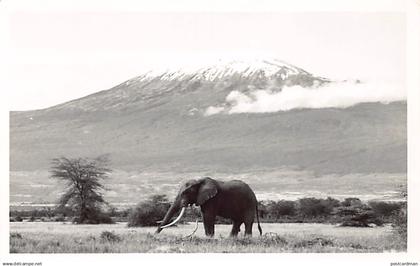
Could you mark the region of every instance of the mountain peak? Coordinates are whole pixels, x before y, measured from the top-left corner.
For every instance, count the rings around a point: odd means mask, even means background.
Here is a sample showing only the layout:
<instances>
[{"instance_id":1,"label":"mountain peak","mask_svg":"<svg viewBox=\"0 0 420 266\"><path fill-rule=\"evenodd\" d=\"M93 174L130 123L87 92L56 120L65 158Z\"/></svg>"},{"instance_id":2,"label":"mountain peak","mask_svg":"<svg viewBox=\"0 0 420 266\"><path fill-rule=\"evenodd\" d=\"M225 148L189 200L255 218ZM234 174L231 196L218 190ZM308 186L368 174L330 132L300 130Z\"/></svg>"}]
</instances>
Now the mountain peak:
<instances>
[{"instance_id":1,"label":"mountain peak","mask_svg":"<svg viewBox=\"0 0 420 266\"><path fill-rule=\"evenodd\" d=\"M180 95L192 95L189 93L202 91L203 95L197 100L211 107L215 102L222 102L231 91L247 92L257 90L281 91L286 86L316 87L329 82L329 80L321 77L314 76L308 72L278 59L265 59L239 60L220 60L216 63L208 65L192 67L188 66L175 69L159 70L155 69L128 80L110 89L98 92L94 94L49 108L48 111L67 110L78 110L89 111L122 109L135 106L153 106L158 101L164 101L175 95L180 99ZM207 96L209 102L205 103Z\"/></svg>"},{"instance_id":2,"label":"mountain peak","mask_svg":"<svg viewBox=\"0 0 420 266\"><path fill-rule=\"evenodd\" d=\"M275 58L257 58L259 59L237 60L220 60L216 63L204 66L186 67L177 69L153 70L141 75L136 79L141 80L149 80L158 78L162 80L172 80L188 78L194 80L201 80L212 81L238 76L242 78L258 77L263 78L279 78L283 80L287 79L290 75L297 75L302 74L311 76L312 75L302 69Z\"/></svg>"}]
</instances>

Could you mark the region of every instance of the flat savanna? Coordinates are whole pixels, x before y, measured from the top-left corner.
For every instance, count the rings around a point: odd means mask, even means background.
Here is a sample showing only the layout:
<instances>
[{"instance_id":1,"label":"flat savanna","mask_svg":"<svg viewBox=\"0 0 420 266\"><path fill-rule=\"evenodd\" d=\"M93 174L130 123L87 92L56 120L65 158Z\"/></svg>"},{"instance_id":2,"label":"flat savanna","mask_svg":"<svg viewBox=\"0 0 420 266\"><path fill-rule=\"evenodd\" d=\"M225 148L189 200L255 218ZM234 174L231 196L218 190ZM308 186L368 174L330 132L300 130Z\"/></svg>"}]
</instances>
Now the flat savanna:
<instances>
[{"instance_id":1,"label":"flat savanna","mask_svg":"<svg viewBox=\"0 0 420 266\"><path fill-rule=\"evenodd\" d=\"M240 234L237 238L230 238L229 233L232 225L216 225L214 238L209 238L204 235L204 226L200 223L196 232L192 235L196 227L196 223L183 224L166 229L159 234L153 234L156 228L150 227L142 227L130 228L124 223L105 225L81 225L59 222L11 222L10 227L10 253L150 253L169 252L182 253L186 252L205 253L209 252L216 253L248 252L252 253L303 252L404 252L406 248L404 243L389 225L365 228L351 227L344 227L327 224L291 223L262 223L263 237L259 235L255 224L252 237L243 237L243 225Z\"/></svg>"}]
</instances>

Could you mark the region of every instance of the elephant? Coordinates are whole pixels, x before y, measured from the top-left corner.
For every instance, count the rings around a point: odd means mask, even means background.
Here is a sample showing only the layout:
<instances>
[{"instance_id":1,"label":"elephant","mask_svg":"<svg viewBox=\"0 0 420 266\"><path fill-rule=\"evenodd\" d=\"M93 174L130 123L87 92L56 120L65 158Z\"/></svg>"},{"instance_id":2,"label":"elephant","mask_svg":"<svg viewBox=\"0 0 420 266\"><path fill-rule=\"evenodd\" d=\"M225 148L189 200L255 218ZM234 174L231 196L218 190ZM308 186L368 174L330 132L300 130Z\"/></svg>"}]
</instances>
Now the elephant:
<instances>
[{"instance_id":1,"label":"elephant","mask_svg":"<svg viewBox=\"0 0 420 266\"><path fill-rule=\"evenodd\" d=\"M239 180L226 181L226 182L215 180L209 177L205 177L197 180L189 180L182 185L173 203L160 223L155 233L160 233L163 229L171 226L178 222L184 214L186 207L194 204L200 207L206 236L210 237L214 237L214 228L216 216L227 218L232 220L233 224L230 234L233 237L237 237L241 224L245 223L245 235L252 235L252 228L255 215L257 219L259 233L262 235L262 230L259 222L258 211L258 203L255 195L249 185ZM173 222L169 223L171 219L181 208L181 212Z\"/></svg>"}]
</instances>

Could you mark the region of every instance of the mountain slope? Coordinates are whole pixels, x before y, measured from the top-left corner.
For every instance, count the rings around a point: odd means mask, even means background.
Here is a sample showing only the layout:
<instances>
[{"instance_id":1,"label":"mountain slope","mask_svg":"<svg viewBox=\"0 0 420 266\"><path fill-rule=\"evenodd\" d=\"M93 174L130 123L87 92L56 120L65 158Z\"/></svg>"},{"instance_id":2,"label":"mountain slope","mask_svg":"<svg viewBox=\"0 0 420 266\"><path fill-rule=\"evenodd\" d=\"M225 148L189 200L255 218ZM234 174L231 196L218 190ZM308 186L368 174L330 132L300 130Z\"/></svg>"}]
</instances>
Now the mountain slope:
<instances>
[{"instance_id":1,"label":"mountain slope","mask_svg":"<svg viewBox=\"0 0 420 266\"><path fill-rule=\"evenodd\" d=\"M223 101L232 90L244 92L260 89L281 91L283 87L296 85L312 89L330 81L324 78L316 77L301 69L281 62L265 60L251 63L237 62L190 71L177 71L157 73L147 73L112 88L83 98L42 110L23 112L11 112L10 119L11 170L26 170L47 169L51 158L59 156L93 156L109 153L115 168L129 170L181 171L194 171L209 170L231 172L243 172L259 169L273 169L284 166L313 171L321 174L338 173L406 172L406 102L397 102L385 105L378 103L365 103L348 108L304 109L285 112L254 114L241 114L205 116L205 109Z\"/></svg>"}]
</instances>

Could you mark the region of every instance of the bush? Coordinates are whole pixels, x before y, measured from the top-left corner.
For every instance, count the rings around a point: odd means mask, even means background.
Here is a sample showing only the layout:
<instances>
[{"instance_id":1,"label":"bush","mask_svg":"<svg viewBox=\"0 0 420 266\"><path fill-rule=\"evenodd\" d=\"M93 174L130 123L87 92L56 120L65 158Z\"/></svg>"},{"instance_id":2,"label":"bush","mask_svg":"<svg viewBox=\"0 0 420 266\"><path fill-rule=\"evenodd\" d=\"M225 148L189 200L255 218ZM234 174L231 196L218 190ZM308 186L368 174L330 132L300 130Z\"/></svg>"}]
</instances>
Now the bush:
<instances>
[{"instance_id":1,"label":"bush","mask_svg":"<svg viewBox=\"0 0 420 266\"><path fill-rule=\"evenodd\" d=\"M303 198L298 200L299 210L300 214L306 217L313 217L330 214L332 210L331 206L325 203L329 201L318 199L311 197L313 198Z\"/></svg>"},{"instance_id":2,"label":"bush","mask_svg":"<svg viewBox=\"0 0 420 266\"><path fill-rule=\"evenodd\" d=\"M14 238L18 239L22 239L23 238L21 234L19 233L18 233L12 232L14 233L10 233L10 239Z\"/></svg>"},{"instance_id":3,"label":"bush","mask_svg":"<svg viewBox=\"0 0 420 266\"><path fill-rule=\"evenodd\" d=\"M23 218L19 216L15 216L17 217L14 217L13 221L14 219L14 222L22 222L23 220Z\"/></svg>"},{"instance_id":4,"label":"bush","mask_svg":"<svg viewBox=\"0 0 420 266\"><path fill-rule=\"evenodd\" d=\"M346 198L342 203L341 201L341 206L347 207L354 206L362 206L363 204L359 198L351 197L350 198Z\"/></svg>"},{"instance_id":5,"label":"bush","mask_svg":"<svg viewBox=\"0 0 420 266\"><path fill-rule=\"evenodd\" d=\"M331 197L326 198L328 199L323 200L323 204L330 210L332 211L335 208L340 206L340 201Z\"/></svg>"},{"instance_id":6,"label":"bush","mask_svg":"<svg viewBox=\"0 0 420 266\"><path fill-rule=\"evenodd\" d=\"M94 208L96 209L88 209L87 212L86 216L82 217L78 216L74 217L72 221L73 223L82 224L110 224L114 223L110 216L109 215L98 208Z\"/></svg>"},{"instance_id":7,"label":"bush","mask_svg":"<svg viewBox=\"0 0 420 266\"><path fill-rule=\"evenodd\" d=\"M58 215L57 216L61 215L65 217L72 217L76 216L76 212L74 210L67 206L58 206L54 211L54 215Z\"/></svg>"},{"instance_id":8,"label":"bush","mask_svg":"<svg viewBox=\"0 0 420 266\"><path fill-rule=\"evenodd\" d=\"M387 202L382 202L373 201L369 202L369 206L370 206L373 212L379 216L383 216L387 217L400 210L401 208L401 204L397 203Z\"/></svg>"},{"instance_id":9,"label":"bush","mask_svg":"<svg viewBox=\"0 0 420 266\"><path fill-rule=\"evenodd\" d=\"M162 219L165 215L170 206L167 199L166 195L156 195L151 197L147 200L138 204L135 208L133 208L129 215L128 222L128 227L141 226L157 226L157 221Z\"/></svg>"},{"instance_id":10,"label":"bush","mask_svg":"<svg viewBox=\"0 0 420 266\"><path fill-rule=\"evenodd\" d=\"M258 214L260 219L263 219L268 218L269 214L268 208L267 208L266 204L268 204L268 203L263 201L259 201L258 204Z\"/></svg>"},{"instance_id":11,"label":"bush","mask_svg":"<svg viewBox=\"0 0 420 266\"><path fill-rule=\"evenodd\" d=\"M399 235L407 242L407 207L405 202L398 211L393 213L392 218L392 226L395 232Z\"/></svg>"},{"instance_id":12,"label":"bush","mask_svg":"<svg viewBox=\"0 0 420 266\"><path fill-rule=\"evenodd\" d=\"M48 207L43 207L45 208L38 209L34 209L25 211L26 213L27 214L23 216L27 216L32 217L30 218L34 220L37 218L46 217L50 217L54 216L54 211L52 208Z\"/></svg>"},{"instance_id":13,"label":"bush","mask_svg":"<svg viewBox=\"0 0 420 266\"><path fill-rule=\"evenodd\" d=\"M65 217L63 215L59 215L55 217L52 219L56 222L64 222L65 221Z\"/></svg>"},{"instance_id":14,"label":"bush","mask_svg":"<svg viewBox=\"0 0 420 266\"><path fill-rule=\"evenodd\" d=\"M100 238L102 241L111 242L119 242L121 241L121 237L114 233L109 231L103 231L100 236Z\"/></svg>"},{"instance_id":15,"label":"bush","mask_svg":"<svg viewBox=\"0 0 420 266\"><path fill-rule=\"evenodd\" d=\"M267 207L267 211L270 215L271 216L277 219L278 219L282 216L288 215L290 216L295 215L296 211L296 205L294 201L280 200L281 201L274 202L274 201L269 203Z\"/></svg>"},{"instance_id":16,"label":"bush","mask_svg":"<svg viewBox=\"0 0 420 266\"><path fill-rule=\"evenodd\" d=\"M383 225L383 221L378 217L377 217L375 213L371 211L362 211L360 212L355 214L350 217L347 217L343 223L340 225L343 226L366 227L370 227L370 224L374 224L379 226Z\"/></svg>"}]
</instances>

